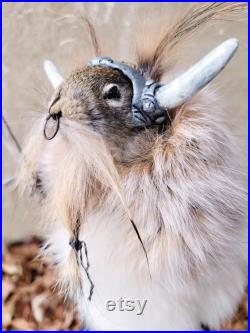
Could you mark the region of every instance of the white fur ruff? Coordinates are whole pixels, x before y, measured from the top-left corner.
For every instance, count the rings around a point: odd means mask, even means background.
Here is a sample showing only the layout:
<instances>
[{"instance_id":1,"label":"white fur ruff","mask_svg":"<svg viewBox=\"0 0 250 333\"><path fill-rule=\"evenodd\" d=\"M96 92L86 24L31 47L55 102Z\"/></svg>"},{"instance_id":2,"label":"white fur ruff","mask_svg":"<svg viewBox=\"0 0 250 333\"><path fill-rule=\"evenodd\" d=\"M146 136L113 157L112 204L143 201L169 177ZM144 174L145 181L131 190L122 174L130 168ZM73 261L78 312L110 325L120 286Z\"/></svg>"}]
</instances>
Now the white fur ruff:
<instances>
[{"instance_id":1,"label":"white fur ruff","mask_svg":"<svg viewBox=\"0 0 250 333\"><path fill-rule=\"evenodd\" d=\"M42 137L41 127L37 132L42 150L35 157L34 147L28 146L25 156L32 156L32 163L27 160L21 174L22 181L34 173L26 168L38 169L48 195L43 204L49 226L46 231L49 246L46 251L58 264L62 290L75 299L80 317L90 329L101 330L199 330L202 323L216 329L235 313L246 285L247 237L245 214L245 194L239 182L233 136L228 133L216 107L218 103L209 95L205 95L206 104L194 101L173 124L173 129L167 140L159 136L153 145L150 173L147 168L133 166L125 172L116 171L104 142L97 135L73 122L63 123L57 136L52 142L46 142ZM79 238L87 243L90 264L89 273L94 284L93 297L90 303L87 299L89 294L89 282L83 269L76 265L73 251L68 243L71 237L68 219L74 220L74 211L78 212L81 223ZM144 312L139 316L133 311L107 311L106 301L120 299L148 299ZM92 210L85 201L86 196L91 199L90 188L94 184L93 179L98 179L104 188L109 188L105 196L98 196L98 186L94 191L98 204ZM148 268L142 248L129 222L128 212L135 222L147 250L152 280L149 276ZM116 193L122 193L122 198Z\"/></svg>"}]
</instances>

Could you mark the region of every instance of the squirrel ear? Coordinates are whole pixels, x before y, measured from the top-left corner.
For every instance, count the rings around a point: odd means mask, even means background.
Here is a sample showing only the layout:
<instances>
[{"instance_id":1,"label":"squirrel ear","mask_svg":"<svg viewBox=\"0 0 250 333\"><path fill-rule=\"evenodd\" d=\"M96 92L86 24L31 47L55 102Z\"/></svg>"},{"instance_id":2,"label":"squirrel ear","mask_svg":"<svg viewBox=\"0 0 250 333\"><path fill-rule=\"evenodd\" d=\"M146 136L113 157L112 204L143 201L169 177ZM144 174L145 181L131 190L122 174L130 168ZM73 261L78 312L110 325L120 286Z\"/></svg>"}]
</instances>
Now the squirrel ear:
<instances>
[{"instance_id":1,"label":"squirrel ear","mask_svg":"<svg viewBox=\"0 0 250 333\"><path fill-rule=\"evenodd\" d=\"M62 83L63 79L63 78L52 61L48 60L47 60L45 61L44 62L44 69L48 78L54 89L55 89Z\"/></svg>"}]
</instances>

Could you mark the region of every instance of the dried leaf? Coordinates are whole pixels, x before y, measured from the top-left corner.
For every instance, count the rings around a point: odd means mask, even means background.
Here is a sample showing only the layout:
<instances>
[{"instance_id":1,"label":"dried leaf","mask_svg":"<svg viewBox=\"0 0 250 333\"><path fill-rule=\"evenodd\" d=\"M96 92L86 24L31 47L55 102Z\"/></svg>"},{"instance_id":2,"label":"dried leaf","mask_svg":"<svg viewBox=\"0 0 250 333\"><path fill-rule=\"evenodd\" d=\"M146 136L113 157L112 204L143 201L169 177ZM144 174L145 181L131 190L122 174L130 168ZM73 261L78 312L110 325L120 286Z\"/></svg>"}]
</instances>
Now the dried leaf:
<instances>
[{"instance_id":1,"label":"dried leaf","mask_svg":"<svg viewBox=\"0 0 250 333\"><path fill-rule=\"evenodd\" d=\"M11 321L13 316L14 308L11 304L6 305L2 304L2 323L3 327L8 327L6 326L10 325Z\"/></svg>"},{"instance_id":2,"label":"dried leaf","mask_svg":"<svg viewBox=\"0 0 250 333\"><path fill-rule=\"evenodd\" d=\"M17 264L7 263L6 262L2 264L2 267L3 273L10 275L22 275L23 271L22 272L22 268L21 266Z\"/></svg>"},{"instance_id":3,"label":"dried leaf","mask_svg":"<svg viewBox=\"0 0 250 333\"><path fill-rule=\"evenodd\" d=\"M36 296L32 299L31 304L34 317L37 322L42 322L44 317L43 308L41 306L44 302L48 296L47 293L43 293Z\"/></svg>"},{"instance_id":4,"label":"dried leaf","mask_svg":"<svg viewBox=\"0 0 250 333\"><path fill-rule=\"evenodd\" d=\"M4 279L2 282L2 301L6 301L6 300L10 294L14 291L15 287L14 283L9 279Z\"/></svg>"},{"instance_id":5,"label":"dried leaf","mask_svg":"<svg viewBox=\"0 0 250 333\"><path fill-rule=\"evenodd\" d=\"M22 318L17 318L13 320L11 324L13 329L22 330L34 330L35 328L34 324L30 322L29 322Z\"/></svg>"}]
</instances>

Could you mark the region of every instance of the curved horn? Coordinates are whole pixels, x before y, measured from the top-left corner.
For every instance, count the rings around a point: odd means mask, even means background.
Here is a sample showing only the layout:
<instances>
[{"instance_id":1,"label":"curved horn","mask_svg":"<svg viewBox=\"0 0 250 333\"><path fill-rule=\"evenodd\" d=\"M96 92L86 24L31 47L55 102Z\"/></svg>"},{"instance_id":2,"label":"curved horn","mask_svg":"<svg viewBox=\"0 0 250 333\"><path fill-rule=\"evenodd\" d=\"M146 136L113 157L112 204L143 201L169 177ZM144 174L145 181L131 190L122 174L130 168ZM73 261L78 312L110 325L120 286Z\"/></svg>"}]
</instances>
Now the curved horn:
<instances>
[{"instance_id":1,"label":"curved horn","mask_svg":"<svg viewBox=\"0 0 250 333\"><path fill-rule=\"evenodd\" d=\"M156 93L156 98L160 106L164 108L171 109L181 105L188 100L217 76L223 69L233 56L237 49L239 43L237 39L233 38L227 40L219 45L193 66L188 70L168 84L166 84L158 89Z\"/></svg>"},{"instance_id":2,"label":"curved horn","mask_svg":"<svg viewBox=\"0 0 250 333\"><path fill-rule=\"evenodd\" d=\"M59 72L54 64L54 63L49 60L45 60L47 61L44 61L44 69L50 82L55 89L62 83L63 79L63 78Z\"/></svg>"}]
</instances>

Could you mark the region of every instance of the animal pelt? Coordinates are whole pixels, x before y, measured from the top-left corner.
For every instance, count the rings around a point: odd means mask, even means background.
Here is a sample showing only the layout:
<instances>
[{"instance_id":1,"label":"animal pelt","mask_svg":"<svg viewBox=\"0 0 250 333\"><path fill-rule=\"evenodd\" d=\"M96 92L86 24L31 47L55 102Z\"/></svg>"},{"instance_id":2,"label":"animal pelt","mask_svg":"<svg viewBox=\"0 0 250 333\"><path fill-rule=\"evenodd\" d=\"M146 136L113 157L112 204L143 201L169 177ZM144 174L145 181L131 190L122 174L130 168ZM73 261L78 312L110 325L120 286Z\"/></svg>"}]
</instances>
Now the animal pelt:
<instances>
[{"instance_id":1,"label":"animal pelt","mask_svg":"<svg viewBox=\"0 0 250 333\"><path fill-rule=\"evenodd\" d=\"M202 323L218 330L221 323L233 315L244 291L246 284L247 251L246 208L246 194L240 182L237 148L234 138L225 125L223 109L214 92L208 87L181 107L171 112L171 123L160 130L155 127L137 131L130 128L128 120L121 115L123 122L119 123L119 111L113 120L100 119L103 108L99 102L95 105L95 95L87 105L95 109L95 118L91 117L79 100L81 96L79 89L87 86L79 84L81 80L91 79L93 73L78 70L60 87L60 103L50 107L61 109L60 131L52 141L45 141L43 134L45 116L34 130L24 150L19 172L18 186L21 193L27 192L35 195L44 214L47 241L43 249L44 255L48 254L57 265L60 273L58 284L63 292L77 304L80 316L90 329L137 330L199 330ZM140 55L137 65L148 76L159 79L164 73L161 61L162 55L168 47L173 48L186 34L190 34L198 25L212 18L216 18L227 11L231 13L241 9L241 4L216 4L202 5L190 12L168 31L158 48L146 57ZM148 299L144 312L140 317L133 312L107 311L106 301L120 299ZM90 288L89 279L79 261L81 256L68 243L76 236L86 243L90 266L88 271L94 286L92 300L88 300ZM149 262L145 258L144 252L131 224L131 218L136 225L144 244ZM119 78L120 84L128 85L125 79ZM94 82L97 89L103 82Z\"/></svg>"}]
</instances>

